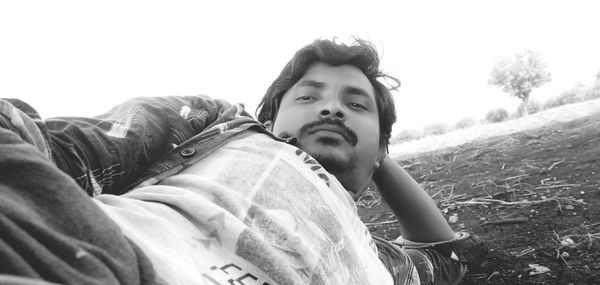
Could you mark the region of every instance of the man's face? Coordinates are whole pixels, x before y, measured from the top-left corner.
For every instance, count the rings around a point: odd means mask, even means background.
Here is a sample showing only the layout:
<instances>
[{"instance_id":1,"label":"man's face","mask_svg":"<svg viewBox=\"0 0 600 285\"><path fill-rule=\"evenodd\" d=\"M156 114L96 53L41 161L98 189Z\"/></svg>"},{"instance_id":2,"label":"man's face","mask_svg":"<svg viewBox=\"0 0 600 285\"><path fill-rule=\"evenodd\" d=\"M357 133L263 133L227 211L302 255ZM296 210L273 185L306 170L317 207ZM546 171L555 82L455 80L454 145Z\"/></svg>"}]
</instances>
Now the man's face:
<instances>
[{"instance_id":1,"label":"man's face","mask_svg":"<svg viewBox=\"0 0 600 285\"><path fill-rule=\"evenodd\" d=\"M298 146L316 159L344 185L349 191L358 192L368 185L374 169L374 165L379 153L380 133L378 111L375 99L375 90L365 75L357 67L350 65L332 66L325 63L318 62L311 65L302 78L283 95L278 112L272 126L273 133L279 136L295 136L298 140Z\"/></svg>"}]
</instances>

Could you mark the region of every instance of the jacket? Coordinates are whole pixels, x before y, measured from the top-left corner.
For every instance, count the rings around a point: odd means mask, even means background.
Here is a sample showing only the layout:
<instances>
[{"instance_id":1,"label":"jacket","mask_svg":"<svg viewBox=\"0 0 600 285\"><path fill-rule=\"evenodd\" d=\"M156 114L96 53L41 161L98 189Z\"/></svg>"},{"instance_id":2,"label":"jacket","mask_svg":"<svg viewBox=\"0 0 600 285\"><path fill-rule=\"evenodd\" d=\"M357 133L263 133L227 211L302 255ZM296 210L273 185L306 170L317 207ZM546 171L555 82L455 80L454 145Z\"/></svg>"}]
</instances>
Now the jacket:
<instances>
[{"instance_id":1,"label":"jacket","mask_svg":"<svg viewBox=\"0 0 600 285\"><path fill-rule=\"evenodd\" d=\"M248 114L240 104L233 105L222 100L200 95L199 96L141 97L131 99L113 108L104 114L90 118L82 118L70 117L41 120L39 114L29 105L17 99L7 100L34 119L50 149L51 157L56 166L68 174L91 196L102 194L122 194L136 187L154 183L186 168L205 157L230 140L257 132L265 133L277 140L285 141L274 136Z\"/></svg>"}]
</instances>

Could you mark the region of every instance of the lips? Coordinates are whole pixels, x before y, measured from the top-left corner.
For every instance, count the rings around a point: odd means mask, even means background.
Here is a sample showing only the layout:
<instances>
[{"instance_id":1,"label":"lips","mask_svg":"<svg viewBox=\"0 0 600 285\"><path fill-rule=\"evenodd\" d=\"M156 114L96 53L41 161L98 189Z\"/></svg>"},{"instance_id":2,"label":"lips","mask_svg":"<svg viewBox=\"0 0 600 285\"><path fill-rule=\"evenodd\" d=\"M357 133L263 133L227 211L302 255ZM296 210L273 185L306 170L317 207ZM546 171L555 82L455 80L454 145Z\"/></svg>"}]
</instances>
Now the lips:
<instances>
[{"instance_id":1,"label":"lips","mask_svg":"<svg viewBox=\"0 0 600 285\"><path fill-rule=\"evenodd\" d=\"M353 146L355 146L358 142L358 138L354 132L344 124L341 120L337 120L327 117L320 120L311 122L304 125L298 130L297 137L300 138L304 137L306 135L314 134L321 131L334 133L339 135Z\"/></svg>"},{"instance_id":2,"label":"lips","mask_svg":"<svg viewBox=\"0 0 600 285\"><path fill-rule=\"evenodd\" d=\"M343 137L346 141L351 142L351 139L347 132L342 128L335 125L321 125L316 127L312 128L308 131L308 134L312 134L316 133L320 131L324 131L329 132L336 133Z\"/></svg>"}]
</instances>

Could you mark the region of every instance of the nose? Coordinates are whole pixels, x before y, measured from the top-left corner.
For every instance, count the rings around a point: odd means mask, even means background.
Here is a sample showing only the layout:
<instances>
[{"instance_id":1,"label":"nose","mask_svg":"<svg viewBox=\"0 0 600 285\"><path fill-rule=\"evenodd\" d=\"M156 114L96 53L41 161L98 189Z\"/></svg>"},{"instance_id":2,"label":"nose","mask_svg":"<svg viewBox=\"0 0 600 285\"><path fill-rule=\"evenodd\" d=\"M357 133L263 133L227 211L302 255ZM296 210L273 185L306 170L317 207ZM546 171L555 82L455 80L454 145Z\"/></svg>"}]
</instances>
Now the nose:
<instances>
[{"instance_id":1,"label":"nose","mask_svg":"<svg viewBox=\"0 0 600 285\"><path fill-rule=\"evenodd\" d=\"M326 102L321 106L319 107L318 112L318 113L320 117L331 117L335 119L345 119L345 112L341 106L337 102L333 102L333 100L329 100L331 101Z\"/></svg>"}]
</instances>

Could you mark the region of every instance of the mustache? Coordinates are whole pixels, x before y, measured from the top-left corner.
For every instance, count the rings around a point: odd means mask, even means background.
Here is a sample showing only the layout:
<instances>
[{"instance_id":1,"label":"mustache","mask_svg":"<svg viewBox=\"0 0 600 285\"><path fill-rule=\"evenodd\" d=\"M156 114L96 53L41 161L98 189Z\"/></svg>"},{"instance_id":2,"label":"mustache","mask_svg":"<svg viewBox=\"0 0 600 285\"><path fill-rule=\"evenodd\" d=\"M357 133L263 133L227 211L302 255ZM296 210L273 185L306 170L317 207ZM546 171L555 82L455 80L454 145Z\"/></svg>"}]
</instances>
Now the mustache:
<instances>
[{"instance_id":1,"label":"mustache","mask_svg":"<svg viewBox=\"0 0 600 285\"><path fill-rule=\"evenodd\" d=\"M319 120L308 123L301 127L298 131L297 137L301 137L306 134L312 129L318 127L327 125L334 126L338 127L341 132L341 135L353 146L357 145L358 139L356 133L349 128L340 120L329 118L324 118Z\"/></svg>"}]
</instances>

